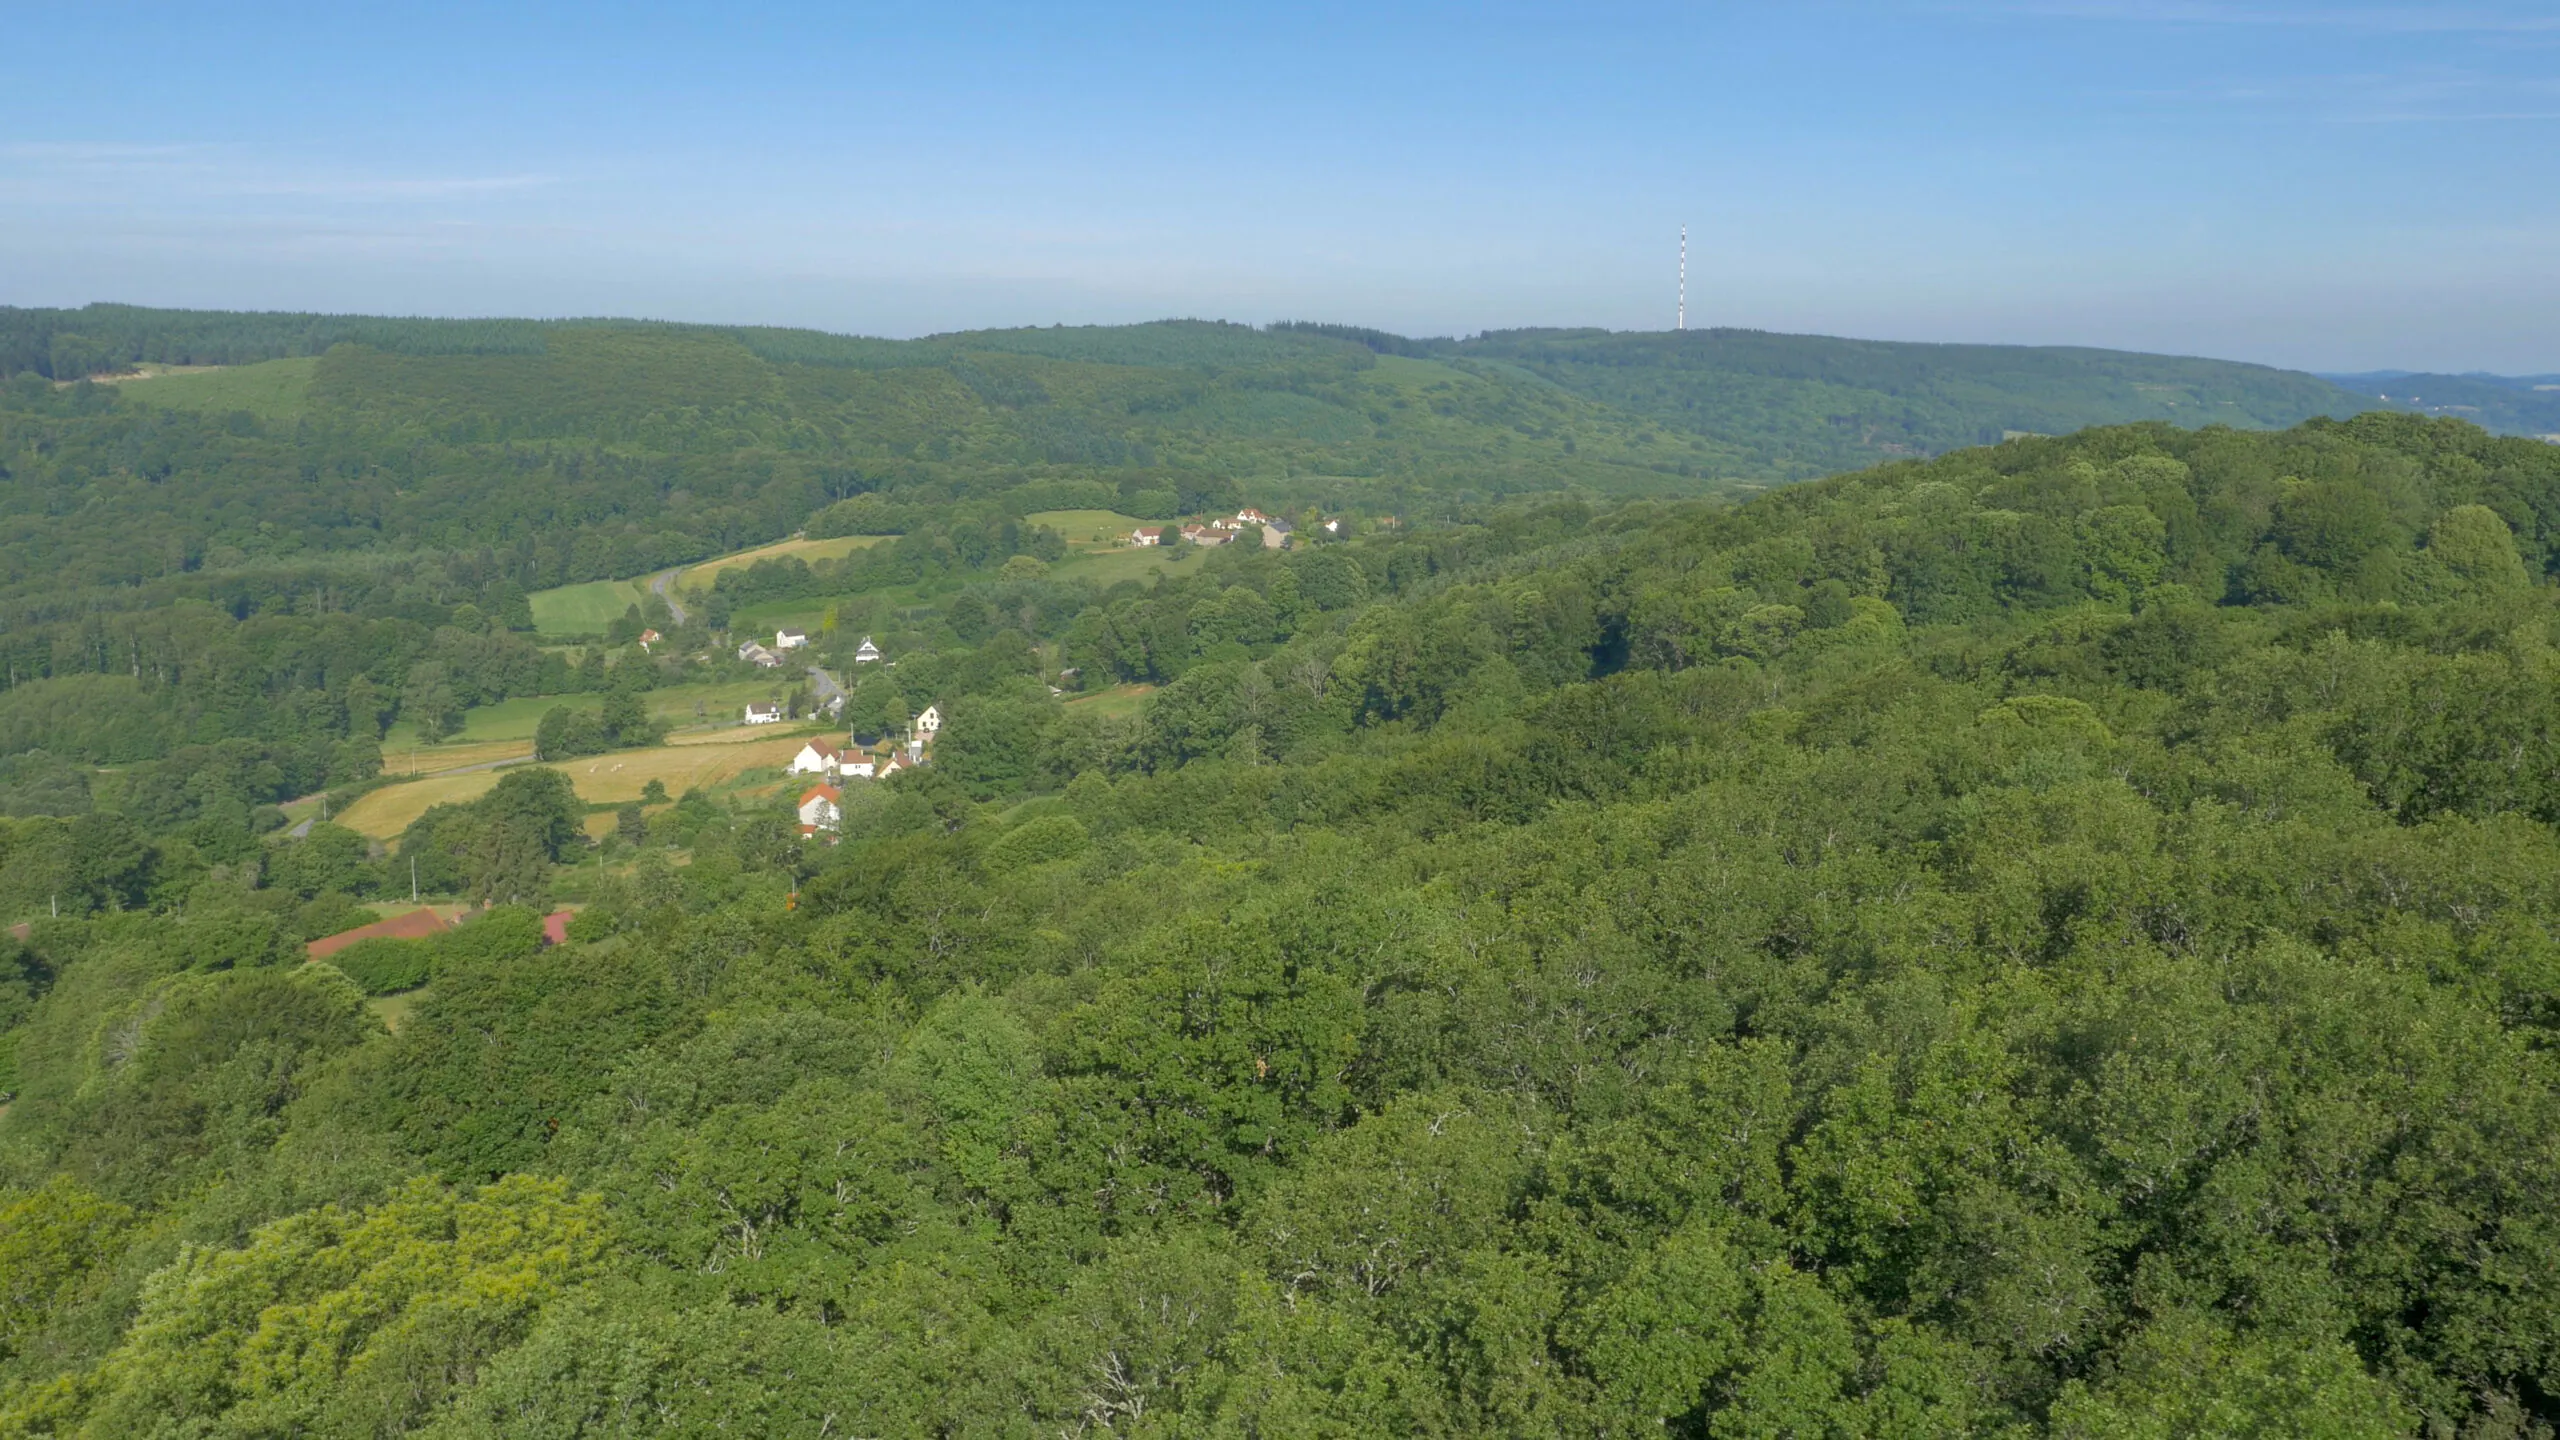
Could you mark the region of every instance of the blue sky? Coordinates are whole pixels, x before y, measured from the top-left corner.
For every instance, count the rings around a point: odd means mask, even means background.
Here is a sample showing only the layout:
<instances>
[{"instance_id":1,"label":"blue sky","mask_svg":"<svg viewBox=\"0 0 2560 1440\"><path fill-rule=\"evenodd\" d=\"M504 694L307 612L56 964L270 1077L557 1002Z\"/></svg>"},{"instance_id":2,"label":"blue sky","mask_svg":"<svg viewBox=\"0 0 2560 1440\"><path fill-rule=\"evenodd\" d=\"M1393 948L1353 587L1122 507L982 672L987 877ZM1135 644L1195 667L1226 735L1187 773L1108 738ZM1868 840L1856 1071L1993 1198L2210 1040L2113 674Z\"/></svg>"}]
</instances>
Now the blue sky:
<instances>
[{"instance_id":1,"label":"blue sky","mask_svg":"<svg viewBox=\"0 0 2560 1440\"><path fill-rule=\"evenodd\" d=\"M0 58L0 304L141 303L455 314L633 314L905 334L987 325L1202 316L1333 319L1430 334L1539 323L1668 328L1676 231L1691 227L1691 322L1894 338L2115 345L2321 368L2560 369L2560 0L2322 4L2033 0L2017 3L1350 5L185 6L10 6Z\"/></svg>"}]
</instances>

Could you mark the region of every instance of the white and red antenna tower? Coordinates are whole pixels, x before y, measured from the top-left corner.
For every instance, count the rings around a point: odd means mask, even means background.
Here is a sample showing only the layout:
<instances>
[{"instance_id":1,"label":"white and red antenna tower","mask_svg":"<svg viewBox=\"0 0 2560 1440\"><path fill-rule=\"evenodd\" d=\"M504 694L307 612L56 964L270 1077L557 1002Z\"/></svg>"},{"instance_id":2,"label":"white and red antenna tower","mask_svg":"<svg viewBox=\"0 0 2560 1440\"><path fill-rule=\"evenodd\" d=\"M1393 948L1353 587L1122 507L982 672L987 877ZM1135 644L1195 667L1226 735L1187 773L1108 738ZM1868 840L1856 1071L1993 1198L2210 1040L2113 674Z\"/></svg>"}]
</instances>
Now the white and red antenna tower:
<instances>
[{"instance_id":1,"label":"white and red antenna tower","mask_svg":"<svg viewBox=\"0 0 2560 1440\"><path fill-rule=\"evenodd\" d=\"M1685 318L1686 226L1680 229L1678 279L1678 302L1676 322L1676 330L1685 331Z\"/></svg>"}]
</instances>

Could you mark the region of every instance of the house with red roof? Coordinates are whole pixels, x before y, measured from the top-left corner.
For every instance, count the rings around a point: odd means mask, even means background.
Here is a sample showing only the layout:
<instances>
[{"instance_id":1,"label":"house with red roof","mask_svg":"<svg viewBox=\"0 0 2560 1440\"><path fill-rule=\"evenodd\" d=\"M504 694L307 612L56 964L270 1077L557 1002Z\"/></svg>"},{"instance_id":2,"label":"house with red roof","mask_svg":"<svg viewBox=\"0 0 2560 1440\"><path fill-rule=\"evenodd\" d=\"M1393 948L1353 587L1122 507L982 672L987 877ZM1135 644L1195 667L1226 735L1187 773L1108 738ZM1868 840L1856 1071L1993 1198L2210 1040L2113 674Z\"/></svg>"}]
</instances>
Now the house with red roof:
<instances>
[{"instance_id":1,"label":"house with red roof","mask_svg":"<svg viewBox=\"0 0 2560 1440\"><path fill-rule=\"evenodd\" d=\"M798 806L801 833L807 835L822 831L833 832L840 826L842 792L836 785L822 784L810 788L801 795Z\"/></svg>"},{"instance_id":2,"label":"house with red roof","mask_svg":"<svg viewBox=\"0 0 2560 1440\"><path fill-rule=\"evenodd\" d=\"M822 737L808 740L787 767L787 772L796 775L821 775L833 777L845 762L844 754L830 741Z\"/></svg>"}]
</instances>

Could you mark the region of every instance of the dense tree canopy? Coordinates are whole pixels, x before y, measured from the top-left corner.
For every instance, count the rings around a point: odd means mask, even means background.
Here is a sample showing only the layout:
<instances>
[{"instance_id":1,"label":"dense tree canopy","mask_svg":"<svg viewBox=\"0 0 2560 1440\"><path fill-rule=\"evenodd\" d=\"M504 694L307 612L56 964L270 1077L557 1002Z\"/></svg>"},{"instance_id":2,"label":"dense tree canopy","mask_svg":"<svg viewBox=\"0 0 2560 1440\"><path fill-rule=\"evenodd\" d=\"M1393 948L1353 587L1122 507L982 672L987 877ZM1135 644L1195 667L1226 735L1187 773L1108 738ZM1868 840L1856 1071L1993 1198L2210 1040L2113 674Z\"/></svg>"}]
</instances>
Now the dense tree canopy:
<instances>
[{"instance_id":1,"label":"dense tree canopy","mask_svg":"<svg viewBox=\"0 0 2560 1440\"><path fill-rule=\"evenodd\" d=\"M2560 1419L2560 589L2560 448L2378 414L2272 433L2143 425L2013 441L1723 502L1581 497L1465 505L1347 542L1207 552L1152 585L1059 582L1002 503L916 508L856 561L731 569L741 605L783 588L859 606L943 563L930 603L875 607L899 654L855 683L845 723L893 730L930 703L946 720L930 766L846 793L839 844L800 834L777 798L655 798L601 836L558 769L509 770L475 802L426 810L386 857L332 824L285 836L261 808L341 774L412 694L642 693L499 626L333 613L230 616L169 663L235 646L331 718L284 727L205 699L187 750L13 755L0 793L0 989L0 1433L72 1435L2220 1435L2524 1437ZM303 964L302 945L416 860L423 889L473 907L458 930ZM944 375L1020 410L1068 381L1006 362L1100 339L1028 332ZM1202 326L1076 363L1139 366L1267 342ZM1063 673L1156 687L1133 715L1049 687ZM17 693L145 687L129 668L55 677ZM566 944L546 945L533 901L578 897Z\"/></svg>"}]
</instances>

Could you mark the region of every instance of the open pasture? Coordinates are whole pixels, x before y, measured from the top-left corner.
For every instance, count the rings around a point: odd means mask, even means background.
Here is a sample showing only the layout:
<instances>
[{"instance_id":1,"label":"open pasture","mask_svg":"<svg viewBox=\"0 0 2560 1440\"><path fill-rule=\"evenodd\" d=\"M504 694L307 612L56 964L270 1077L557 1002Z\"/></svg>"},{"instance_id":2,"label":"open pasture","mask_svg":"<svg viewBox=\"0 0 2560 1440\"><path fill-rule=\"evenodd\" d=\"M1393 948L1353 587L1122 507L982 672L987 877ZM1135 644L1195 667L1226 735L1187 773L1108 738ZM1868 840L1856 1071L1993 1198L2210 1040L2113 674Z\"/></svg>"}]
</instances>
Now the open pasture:
<instances>
[{"instance_id":1,"label":"open pasture","mask_svg":"<svg viewBox=\"0 0 2560 1440\"><path fill-rule=\"evenodd\" d=\"M714 787L753 769L783 766L806 740L803 733L776 735L763 731L746 734L730 733L730 742L678 744L578 758L550 765L568 775L581 800L590 804L622 804L639 799L651 779L661 780L670 796L680 796L689 789ZM336 818L338 823L369 837L391 839L434 805L467 803L489 792L508 770L487 770L422 779L369 792Z\"/></svg>"},{"instance_id":2,"label":"open pasture","mask_svg":"<svg viewBox=\"0 0 2560 1440\"><path fill-rule=\"evenodd\" d=\"M616 580L587 582L535 592L529 598L537 633L546 637L559 637L602 634L614 620L621 618L631 606L639 604L646 590L642 581Z\"/></svg>"},{"instance_id":3,"label":"open pasture","mask_svg":"<svg viewBox=\"0 0 2560 1440\"><path fill-rule=\"evenodd\" d=\"M1023 517L1022 523L1026 529L1045 525L1063 535L1072 550L1105 550L1124 546L1131 530L1150 522L1106 510L1062 510L1031 513Z\"/></svg>"},{"instance_id":4,"label":"open pasture","mask_svg":"<svg viewBox=\"0 0 2560 1440\"><path fill-rule=\"evenodd\" d=\"M450 742L436 746L393 746L387 739L384 746L384 774L394 776L429 775L460 768L490 764L530 756L532 752L529 737L520 739L490 739L477 742Z\"/></svg>"},{"instance_id":5,"label":"open pasture","mask_svg":"<svg viewBox=\"0 0 2560 1440\"><path fill-rule=\"evenodd\" d=\"M849 536L824 539L795 538L713 559L684 568L677 582L679 593L706 592L715 584L719 574L729 569L749 566L761 560L795 557L807 563L834 559L895 537L879 536Z\"/></svg>"}]
</instances>

